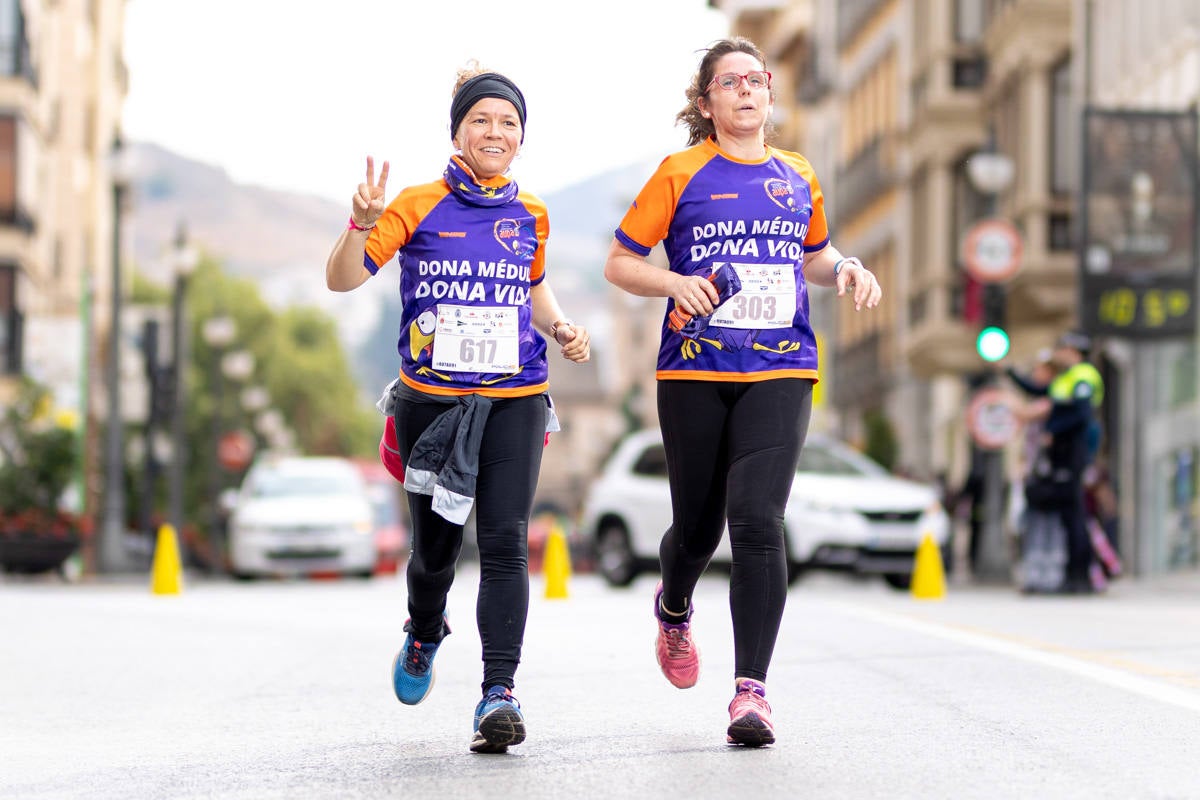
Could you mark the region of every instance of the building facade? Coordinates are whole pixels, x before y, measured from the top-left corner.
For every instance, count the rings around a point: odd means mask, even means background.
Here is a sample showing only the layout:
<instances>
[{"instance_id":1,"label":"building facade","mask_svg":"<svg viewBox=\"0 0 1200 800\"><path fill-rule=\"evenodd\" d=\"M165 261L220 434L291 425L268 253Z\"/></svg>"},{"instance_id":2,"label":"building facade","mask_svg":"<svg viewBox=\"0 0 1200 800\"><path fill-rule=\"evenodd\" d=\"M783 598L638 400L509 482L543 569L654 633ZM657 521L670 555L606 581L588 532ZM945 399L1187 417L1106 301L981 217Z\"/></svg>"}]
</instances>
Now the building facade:
<instances>
[{"instance_id":1,"label":"building facade","mask_svg":"<svg viewBox=\"0 0 1200 800\"><path fill-rule=\"evenodd\" d=\"M121 108L128 82L122 47L124 0L0 0L0 395L20 375L30 375L52 388L57 405L76 412L84 420L97 414L91 395L102 396L95 368L105 349L99 345L107 334L114 221L114 210L110 155L119 133Z\"/></svg>"},{"instance_id":2,"label":"building facade","mask_svg":"<svg viewBox=\"0 0 1200 800\"><path fill-rule=\"evenodd\" d=\"M1200 450L1200 331L1190 335L1163 338L1113 337L1105 341L1105 353L1115 367L1109 387L1118 399L1108 418L1116 456L1113 463L1122 492L1121 530L1125 535L1126 554L1138 572L1158 572L1194 568L1200 563L1200 493L1196 465ZM1184 0L1139 3L1128 0L1077 0L1072 4L1076 86L1079 107L1126 112L1194 112L1200 104L1200 5ZM1196 180L1197 141L1189 143L1193 186ZM1192 313L1200 291L1193 271Z\"/></svg>"}]
</instances>

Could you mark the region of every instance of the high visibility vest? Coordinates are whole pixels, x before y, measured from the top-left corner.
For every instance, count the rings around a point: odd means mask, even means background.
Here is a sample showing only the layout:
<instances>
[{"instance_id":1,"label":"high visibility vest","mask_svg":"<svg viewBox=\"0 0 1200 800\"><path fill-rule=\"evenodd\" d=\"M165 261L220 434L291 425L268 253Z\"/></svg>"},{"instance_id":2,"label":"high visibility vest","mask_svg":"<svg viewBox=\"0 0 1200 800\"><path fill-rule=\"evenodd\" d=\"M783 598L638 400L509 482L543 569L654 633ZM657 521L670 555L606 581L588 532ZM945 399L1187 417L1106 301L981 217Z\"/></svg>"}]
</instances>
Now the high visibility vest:
<instances>
[{"instance_id":1,"label":"high visibility vest","mask_svg":"<svg viewBox=\"0 0 1200 800\"><path fill-rule=\"evenodd\" d=\"M1055 402L1068 403L1077 398L1089 396L1093 407L1099 407L1103 400L1104 391L1103 380L1096 368L1088 362L1080 362L1054 378L1049 387L1049 396Z\"/></svg>"}]
</instances>

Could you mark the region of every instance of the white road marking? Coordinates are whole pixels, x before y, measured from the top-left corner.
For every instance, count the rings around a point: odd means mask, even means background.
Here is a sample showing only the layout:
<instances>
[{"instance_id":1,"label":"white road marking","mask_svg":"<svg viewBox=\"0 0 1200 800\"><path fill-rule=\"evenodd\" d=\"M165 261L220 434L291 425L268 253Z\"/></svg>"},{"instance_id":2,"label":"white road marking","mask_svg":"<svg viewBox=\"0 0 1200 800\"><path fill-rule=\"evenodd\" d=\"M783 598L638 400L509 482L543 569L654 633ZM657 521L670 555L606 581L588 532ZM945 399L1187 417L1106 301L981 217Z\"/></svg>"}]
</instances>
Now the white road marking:
<instances>
[{"instance_id":1,"label":"white road marking","mask_svg":"<svg viewBox=\"0 0 1200 800\"><path fill-rule=\"evenodd\" d=\"M1118 661L1096 654L968 626L925 621L903 614L838 602L828 602L829 605L858 618L912 631L1060 670L1091 679L1100 683L1192 711L1200 713L1200 692L1172 686L1132 673L1137 672L1169 678L1181 677L1179 673L1172 673L1125 660ZM1182 676L1185 682L1196 685L1195 676ZM1101 662L1118 663L1119 667L1107 666Z\"/></svg>"}]
</instances>

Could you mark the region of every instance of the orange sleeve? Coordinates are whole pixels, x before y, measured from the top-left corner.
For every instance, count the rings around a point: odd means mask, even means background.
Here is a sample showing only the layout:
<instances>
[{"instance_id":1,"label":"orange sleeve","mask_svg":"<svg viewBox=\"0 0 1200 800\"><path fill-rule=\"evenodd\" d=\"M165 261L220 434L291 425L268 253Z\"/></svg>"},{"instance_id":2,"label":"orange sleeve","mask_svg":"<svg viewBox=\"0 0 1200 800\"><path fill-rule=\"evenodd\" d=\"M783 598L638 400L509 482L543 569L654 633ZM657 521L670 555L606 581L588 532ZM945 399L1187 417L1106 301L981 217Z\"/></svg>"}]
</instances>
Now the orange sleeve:
<instances>
[{"instance_id":1,"label":"orange sleeve","mask_svg":"<svg viewBox=\"0 0 1200 800\"><path fill-rule=\"evenodd\" d=\"M450 191L443 180L407 188L401 191L386 208L368 237L365 248L364 265L372 274L393 258L398 250L409 242L419 223Z\"/></svg>"},{"instance_id":2,"label":"orange sleeve","mask_svg":"<svg viewBox=\"0 0 1200 800\"><path fill-rule=\"evenodd\" d=\"M545 275L545 260L546 246L550 232L547 206L533 194L521 191L517 196L520 201L533 216L535 221L535 232L538 244L531 266L530 275L530 284L535 285L541 282Z\"/></svg>"},{"instance_id":3,"label":"orange sleeve","mask_svg":"<svg viewBox=\"0 0 1200 800\"><path fill-rule=\"evenodd\" d=\"M805 238L805 249L811 251L824 248L828 242L829 238L828 224L824 206L823 193L815 174L810 165L805 161L806 173L801 173L809 182L813 205L808 234Z\"/></svg>"},{"instance_id":4,"label":"orange sleeve","mask_svg":"<svg viewBox=\"0 0 1200 800\"><path fill-rule=\"evenodd\" d=\"M698 146L666 157L641 190L618 227L616 237L623 245L643 256L649 254L650 250L667 236L679 199L688 183L700 168L711 159L712 153L702 147Z\"/></svg>"},{"instance_id":5,"label":"orange sleeve","mask_svg":"<svg viewBox=\"0 0 1200 800\"><path fill-rule=\"evenodd\" d=\"M828 223L824 207L823 193L814 171L807 159L797 153L778 150L774 152L787 164L808 184L813 206L808 231L804 241L804 249L809 252L821 250L828 244L829 236Z\"/></svg>"}]
</instances>

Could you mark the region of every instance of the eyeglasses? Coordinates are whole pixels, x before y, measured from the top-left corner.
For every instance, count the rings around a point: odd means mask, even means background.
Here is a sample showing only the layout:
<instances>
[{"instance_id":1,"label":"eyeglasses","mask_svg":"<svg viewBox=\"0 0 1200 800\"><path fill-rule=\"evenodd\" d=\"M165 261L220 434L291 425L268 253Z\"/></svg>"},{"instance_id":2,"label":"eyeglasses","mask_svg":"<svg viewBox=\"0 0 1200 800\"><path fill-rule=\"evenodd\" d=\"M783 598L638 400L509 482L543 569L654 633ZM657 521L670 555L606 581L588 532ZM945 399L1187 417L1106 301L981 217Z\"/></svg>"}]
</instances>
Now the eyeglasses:
<instances>
[{"instance_id":1,"label":"eyeglasses","mask_svg":"<svg viewBox=\"0 0 1200 800\"><path fill-rule=\"evenodd\" d=\"M709 84L709 88L715 84L725 91L736 91L744 80L750 89L760 89L769 88L772 76L770 71L762 71L751 71L745 74L723 73L715 76Z\"/></svg>"}]
</instances>

